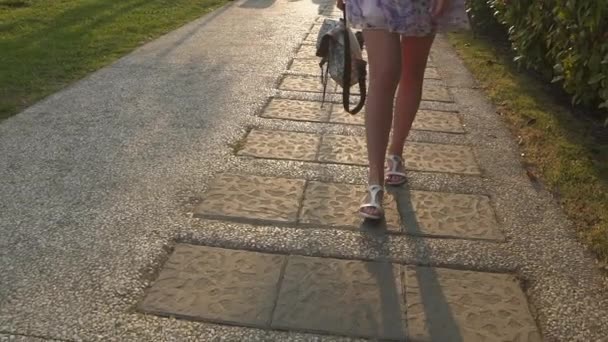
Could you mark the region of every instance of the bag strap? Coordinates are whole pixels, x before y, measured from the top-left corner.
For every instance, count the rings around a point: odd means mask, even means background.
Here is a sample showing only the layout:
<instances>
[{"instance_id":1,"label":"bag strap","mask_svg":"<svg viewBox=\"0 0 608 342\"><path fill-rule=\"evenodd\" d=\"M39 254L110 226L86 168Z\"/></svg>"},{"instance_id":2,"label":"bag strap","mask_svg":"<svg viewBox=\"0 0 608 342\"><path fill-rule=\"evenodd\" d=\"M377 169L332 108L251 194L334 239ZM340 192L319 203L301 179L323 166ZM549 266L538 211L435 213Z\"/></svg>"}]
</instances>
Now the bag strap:
<instances>
[{"instance_id":1,"label":"bag strap","mask_svg":"<svg viewBox=\"0 0 608 342\"><path fill-rule=\"evenodd\" d=\"M344 110L353 115L361 111L364 105L366 98L366 83L365 70L359 73L359 80L358 80L360 92L360 99L358 104L352 109L350 109L350 89L352 65L352 57L350 47L350 34L347 22L346 11L343 10L344 37L345 51L345 69L343 75L343 86L342 99Z\"/></svg>"}]
</instances>

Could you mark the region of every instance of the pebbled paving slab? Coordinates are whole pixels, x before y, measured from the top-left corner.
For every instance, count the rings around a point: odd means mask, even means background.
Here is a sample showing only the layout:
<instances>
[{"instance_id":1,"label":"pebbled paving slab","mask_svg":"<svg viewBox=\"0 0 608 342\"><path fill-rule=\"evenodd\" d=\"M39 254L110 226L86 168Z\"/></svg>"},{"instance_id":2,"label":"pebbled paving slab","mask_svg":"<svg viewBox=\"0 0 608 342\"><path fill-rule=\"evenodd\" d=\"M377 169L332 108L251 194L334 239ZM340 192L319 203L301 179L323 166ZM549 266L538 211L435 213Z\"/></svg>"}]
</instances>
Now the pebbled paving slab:
<instances>
[{"instance_id":1,"label":"pebbled paving slab","mask_svg":"<svg viewBox=\"0 0 608 342\"><path fill-rule=\"evenodd\" d=\"M306 160L315 160L321 139L320 135L309 133L305 133L281 131L252 130L247 137L243 149L237 154L262 158L267 157L271 157L275 159Z\"/></svg>"},{"instance_id":2,"label":"pebbled paving slab","mask_svg":"<svg viewBox=\"0 0 608 342\"><path fill-rule=\"evenodd\" d=\"M251 326L264 326L270 322L282 269L286 260L286 256L180 244L175 249L154 283L139 306L140 310L149 313L190 319Z\"/></svg>"},{"instance_id":3,"label":"pebbled paving slab","mask_svg":"<svg viewBox=\"0 0 608 342\"><path fill-rule=\"evenodd\" d=\"M279 84L278 89L280 90L301 92L316 93L323 93L323 87L319 76L307 75L284 75ZM448 88L440 85L432 84L429 85L425 84L423 89L422 100L427 101L431 101L451 103L454 102ZM337 84L330 79L328 82L326 93L331 93L342 94L342 89ZM359 94L358 86L353 86L351 89L351 94L355 96Z\"/></svg>"},{"instance_id":4,"label":"pebbled paving slab","mask_svg":"<svg viewBox=\"0 0 608 342\"><path fill-rule=\"evenodd\" d=\"M272 98L269 102L268 106L263 110L260 116L267 118L299 121L322 122L328 122L337 124L354 125L364 125L365 115L364 110L355 115L345 112L341 104L337 103L323 103L316 101L308 101L277 98ZM465 133L461 120L460 115L454 112L449 112L426 109L422 109L418 112L412 128L416 130L420 130L451 133Z\"/></svg>"},{"instance_id":5,"label":"pebbled paving slab","mask_svg":"<svg viewBox=\"0 0 608 342\"><path fill-rule=\"evenodd\" d=\"M327 134L321 136L309 133L282 131L265 131L254 129L249 133L241 150L237 152L238 155L258 158L296 160L313 162L330 163L366 166L367 162L365 137L360 136ZM467 146L414 142L407 142L404 153L405 167L409 170L432 172L459 173L473 175L479 175L480 171L477 165L471 148Z\"/></svg>"},{"instance_id":6,"label":"pebbled paving slab","mask_svg":"<svg viewBox=\"0 0 608 342\"><path fill-rule=\"evenodd\" d=\"M454 102L453 98L447 87L435 85L431 85L425 84L423 87L423 94L422 96L423 100L431 101L446 102Z\"/></svg>"},{"instance_id":7,"label":"pebbled paving slab","mask_svg":"<svg viewBox=\"0 0 608 342\"><path fill-rule=\"evenodd\" d=\"M275 329L387 340L440 341L542 341L516 277L510 275L401 265L392 263L263 253L184 244L178 244L138 307L142 312L202 321L244 325L267 329Z\"/></svg>"},{"instance_id":8,"label":"pebbled paving slab","mask_svg":"<svg viewBox=\"0 0 608 342\"><path fill-rule=\"evenodd\" d=\"M472 150L466 146L434 144L414 142L408 142L405 147L404 156L405 165L406 169L419 171L457 173L479 175L480 171L475 161ZM365 138L358 136L330 135L324 135L322 141L318 159L322 162L346 164L359 165L367 165L367 160Z\"/></svg>"},{"instance_id":9,"label":"pebbled paving slab","mask_svg":"<svg viewBox=\"0 0 608 342\"><path fill-rule=\"evenodd\" d=\"M298 56L292 60L288 69L293 72L314 75L320 75L321 70L319 64L320 59L313 54L306 57L302 57ZM424 74L425 79L430 80L442 80L436 68L432 67L427 67ZM306 46L310 49L315 49L314 45L308 44L304 44L302 47ZM365 52L364 57L367 61L366 53ZM300 52L303 50L300 48Z\"/></svg>"},{"instance_id":10,"label":"pebbled paving slab","mask_svg":"<svg viewBox=\"0 0 608 342\"><path fill-rule=\"evenodd\" d=\"M465 133L465 131L460 118L458 114L442 111L438 111L422 109L419 110L413 123L412 129L419 130L454 133ZM340 104L334 104L330 114L329 122L342 124L359 125L364 125L365 119L365 110L355 115L352 115L344 110Z\"/></svg>"},{"instance_id":11,"label":"pebbled paving slab","mask_svg":"<svg viewBox=\"0 0 608 342\"><path fill-rule=\"evenodd\" d=\"M291 256L288 262L281 288L272 326L283 329L296 329L342 335L394 340L405 340L405 328L402 278L400 266L387 263L366 262L351 260L341 260L299 256Z\"/></svg>"},{"instance_id":12,"label":"pebbled paving slab","mask_svg":"<svg viewBox=\"0 0 608 342\"><path fill-rule=\"evenodd\" d=\"M247 175L236 175L222 174L215 178L202 201L195 211L195 215L203 217L215 217L242 218L253 220L296 223L299 205L305 184L305 180L253 176Z\"/></svg>"},{"instance_id":13,"label":"pebbled paving slab","mask_svg":"<svg viewBox=\"0 0 608 342\"><path fill-rule=\"evenodd\" d=\"M329 119L329 112L332 104L325 104L322 106L321 102L311 101L294 100L290 99L272 98L267 106L262 113L261 116L267 118L304 121L325 122Z\"/></svg>"},{"instance_id":14,"label":"pebbled paving slab","mask_svg":"<svg viewBox=\"0 0 608 342\"><path fill-rule=\"evenodd\" d=\"M312 92L323 93L323 86L320 81L320 77L310 76L303 76L285 75L281 80L278 88L281 90L303 92ZM327 93L331 93L336 91L337 84L330 79L327 85Z\"/></svg>"},{"instance_id":15,"label":"pebbled paving slab","mask_svg":"<svg viewBox=\"0 0 608 342\"><path fill-rule=\"evenodd\" d=\"M332 227L371 228L377 229L379 225L374 225L366 221L363 222L357 213L362 200L366 194L366 185L361 185L327 183L312 181L307 184L300 216L299 223ZM385 222L381 224L385 229L391 232L401 232L401 227L400 218L397 208L396 202L392 196L387 193L384 197Z\"/></svg>"},{"instance_id":16,"label":"pebbled paving slab","mask_svg":"<svg viewBox=\"0 0 608 342\"><path fill-rule=\"evenodd\" d=\"M542 340L529 310L526 299L515 277L505 274L485 273L434 268L407 266L405 274L408 338L414 341L509 341L538 342Z\"/></svg>"},{"instance_id":17,"label":"pebbled paving slab","mask_svg":"<svg viewBox=\"0 0 608 342\"><path fill-rule=\"evenodd\" d=\"M504 236L499 228L494 211L487 196L436 192L410 190L404 187L393 187L389 189L391 195L395 197L402 216L406 233L413 235L475 239L504 240Z\"/></svg>"},{"instance_id":18,"label":"pebbled paving slab","mask_svg":"<svg viewBox=\"0 0 608 342\"><path fill-rule=\"evenodd\" d=\"M309 74L316 75L321 75L321 69L319 65L319 58L296 58L292 60L292 61L288 69L293 72ZM308 46L313 46L312 44Z\"/></svg>"}]
</instances>

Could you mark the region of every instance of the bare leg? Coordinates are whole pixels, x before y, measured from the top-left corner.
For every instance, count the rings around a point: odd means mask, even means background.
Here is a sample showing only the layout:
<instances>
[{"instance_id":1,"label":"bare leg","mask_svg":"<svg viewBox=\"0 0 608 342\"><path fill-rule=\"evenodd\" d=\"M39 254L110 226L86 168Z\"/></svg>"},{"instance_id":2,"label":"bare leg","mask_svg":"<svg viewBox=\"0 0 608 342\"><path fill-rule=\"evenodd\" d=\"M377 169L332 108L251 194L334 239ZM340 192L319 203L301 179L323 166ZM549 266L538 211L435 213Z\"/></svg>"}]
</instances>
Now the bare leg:
<instances>
[{"instance_id":1,"label":"bare leg","mask_svg":"<svg viewBox=\"0 0 608 342\"><path fill-rule=\"evenodd\" d=\"M401 42L401 72L394 116L392 139L389 149L389 154L393 155L402 156L405 142L413 123L421 101L425 69L429 53L434 39L434 35L426 37L402 37ZM398 171L403 171L403 165L399 165ZM398 179L391 179L391 181L398 181Z\"/></svg>"},{"instance_id":2,"label":"bare leg","mask_svg":"<svg viewBox=\"0 0 608 342\"><path fill-rule=\"evenodd\" d=\"M384 162L392 120L394 95L399 81L400 69L400 35L383 30L364 30L365 43L367 47L369 63L369 90L366 105L366 116L365 120L369 168L368 180L370 185L382 185L384 181ZM377 214L377 209L368 207L361 210L373 215Z\"/></svg>"}]
</instances>

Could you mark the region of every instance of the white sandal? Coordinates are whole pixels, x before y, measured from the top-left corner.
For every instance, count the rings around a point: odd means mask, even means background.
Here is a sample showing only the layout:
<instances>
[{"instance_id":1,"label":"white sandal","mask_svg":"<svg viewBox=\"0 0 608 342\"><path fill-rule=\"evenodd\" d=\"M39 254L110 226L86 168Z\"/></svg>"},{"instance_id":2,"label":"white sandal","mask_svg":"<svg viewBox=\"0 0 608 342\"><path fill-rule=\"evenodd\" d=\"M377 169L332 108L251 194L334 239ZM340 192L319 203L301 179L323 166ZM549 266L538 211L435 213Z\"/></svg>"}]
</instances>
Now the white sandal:
<instances>
[{"instance_id":1,"label":"white sandal","mask_svg":"<svg viewBox=\"0 0 608 342\"><path fill-rule=\"evenodd\" d=\"M394 155L389 155L385 160L389 161L385 170L385 184L393 186L398 186L406 183L407 180L405 172L397 171L399 164L403 165L403 160L400 156ZM400 178L398 181L392 182L391 183L390 179L396 176Z\"/></svg>"},{"instance_id":2,"label":"white sandal","mask_svg":"<svg viewBox=\"0 0 608 342\"><path fill-rule=\"evenodd\" d=\"M379 192L384 190L382 186L378 185L372 185L368 187L369 197L370 195L370 201L361 205L359 209L359 214L364 218L375 220L381 219L384 215L384 211L382 207L381 203L378 202L377 196ZM378 209L379 215L375 215L369 214L363 211L361 211L366 208L373 208Z\"/></svg>"}]
</instances>

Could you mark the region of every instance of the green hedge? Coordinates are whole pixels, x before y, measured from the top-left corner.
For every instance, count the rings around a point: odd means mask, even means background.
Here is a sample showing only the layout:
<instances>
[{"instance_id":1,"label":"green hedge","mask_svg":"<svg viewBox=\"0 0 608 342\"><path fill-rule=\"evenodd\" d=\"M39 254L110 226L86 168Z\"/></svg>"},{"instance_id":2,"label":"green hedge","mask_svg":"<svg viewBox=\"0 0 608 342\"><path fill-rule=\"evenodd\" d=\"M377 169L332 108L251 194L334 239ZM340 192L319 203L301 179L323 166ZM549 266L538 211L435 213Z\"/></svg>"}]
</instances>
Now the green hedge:
<instances>
[{"instance_id":1,"label":"green hedge","mask_svg":"<svg viewBox=\"0 0 608 342\"><path fill-rule=\"evenodd\" d=\"M560 82L567 93L572 95L572 102L576 104L597 105L608 110L608 0L469 0L469 12L475 26L486 29L494 25L496 20L505 27L516 54L515 61L524 66L542 73L554 82Z\"/></svg>"}]
</instances>

